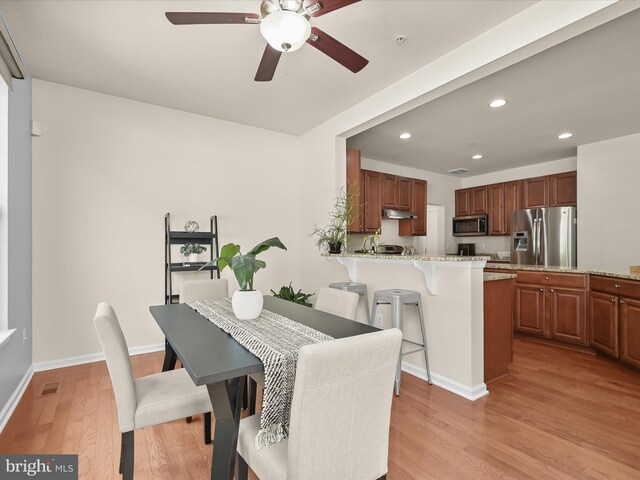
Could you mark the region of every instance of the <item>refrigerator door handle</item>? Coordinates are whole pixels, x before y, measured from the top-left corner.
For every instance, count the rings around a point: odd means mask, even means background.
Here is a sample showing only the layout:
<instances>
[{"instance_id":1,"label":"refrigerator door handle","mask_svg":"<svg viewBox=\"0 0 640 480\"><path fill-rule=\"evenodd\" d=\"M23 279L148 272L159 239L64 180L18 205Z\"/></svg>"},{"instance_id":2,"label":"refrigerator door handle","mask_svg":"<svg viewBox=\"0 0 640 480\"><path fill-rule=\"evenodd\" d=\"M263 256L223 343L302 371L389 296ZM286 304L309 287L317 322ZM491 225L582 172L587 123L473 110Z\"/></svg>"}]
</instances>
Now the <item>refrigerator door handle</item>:
<instances>
[{"instance_id":1,"label":"refrigerator door handle","mask_svg":"<svg viewBox=\"0 0 640 480\"><path fill-rule=\"evenodd\" d=\"M535 218L533 224L533 247L534 251L533 253L535 264L538 266L539 262L540 244L539 246L540 239L539 234L540 228L539 224L540 220L539 218Z\"/></svg>"},{"instance_id":2,"label":"refrigerator door handle","mask_svg":"<svg viewBox=\"0 0 640 480\"><path fill-rule=\"evenodd\" d=\"M541 230L542 218L538 218L537 221L537 227L536 234L537 238L536 255L536 262L537 266L542 264L541 251Z\"/></svg>"}]
</instances>

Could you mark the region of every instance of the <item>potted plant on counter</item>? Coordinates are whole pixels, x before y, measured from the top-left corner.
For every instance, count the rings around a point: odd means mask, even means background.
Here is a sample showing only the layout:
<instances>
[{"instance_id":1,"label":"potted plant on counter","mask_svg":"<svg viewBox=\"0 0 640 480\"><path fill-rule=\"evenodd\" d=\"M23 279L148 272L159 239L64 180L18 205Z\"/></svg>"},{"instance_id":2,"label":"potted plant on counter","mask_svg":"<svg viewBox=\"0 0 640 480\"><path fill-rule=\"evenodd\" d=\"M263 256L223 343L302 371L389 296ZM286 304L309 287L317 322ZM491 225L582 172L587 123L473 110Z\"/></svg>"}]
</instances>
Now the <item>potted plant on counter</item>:
<instances>
[{"instance_id":1,"label":"potted plant on counter","mask_svg":"<svg viewBox=\"0 0 640 480\"><path fill-rule=\"evenodd\" d=\"M256 259L257 255L273 247L287 249L277 236L261 242L246 254L242 254L240 245L230 243L223 246L219 257L209 262L200 269L217 263L220 273L228 266L233 272L241 288L232 295L232 306L235 316L241 320L249 320L257 318L261 313L263 305L263 295L261 291L253 287L254 276L258 270L266 267L266 262Z\"/></svg>"},{"instance_id":2,"label":"potted plant on counter","mask_svg":"<svg viewBox=\"0 0 640 480\"><path fill-rule=\"evenodd\" d=\"M333 207L329 212L329 224L321 228L316 224L310 235L316 237L316 244L319 249L326 248L330 254L341 254L342 246L346 243L348 226L352 223L355 217L355 210L353 206L352 195L342 187L338 196L335 198Z\"/></svg>"}]
</instances>

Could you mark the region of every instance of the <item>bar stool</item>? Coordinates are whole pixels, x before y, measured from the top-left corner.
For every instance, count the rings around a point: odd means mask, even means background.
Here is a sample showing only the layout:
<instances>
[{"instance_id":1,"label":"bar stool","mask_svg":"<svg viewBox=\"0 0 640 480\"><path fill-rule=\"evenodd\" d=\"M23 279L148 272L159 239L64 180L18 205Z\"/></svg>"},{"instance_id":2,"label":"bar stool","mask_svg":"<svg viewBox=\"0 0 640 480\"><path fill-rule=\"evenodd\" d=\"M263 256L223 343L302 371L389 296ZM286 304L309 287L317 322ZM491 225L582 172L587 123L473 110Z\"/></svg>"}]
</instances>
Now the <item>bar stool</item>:
<instances>
[{"instance_id":1,"label":"bar stool","mask_svg":"<svg viewBox=\"0 0 640 480\"><path fill-rule=\"evenodd\" d=\"M365 284L353 282L338 282L329 284L330 288L338 289L356 293L363 297L365 305L367 321L369 322L370 316L369 303L368 301L367 288Z\"/></svg>"},{"instance_id":2,"label":"bar stool","mask_svg":"<svg viewBox=\"0 0 640 480\"><path fill-rule=\"evenodd\" d=\"M403 331L403 315L404 305L417 305L422 340L422 344L417 343L409 340L403 339L403 341L421 347L408 352L400 352L396 373L395 386L395 393L398 397L400 390L401 368L402 357L420 351L424 352L428 383L432 384L429 366L427 347L427 341L425 332L423 311L420 293L408 290L394 289L376 291L374 294L372 315L369 320L370 325L374 324L378 304L391 304L392 326Z\"/></svg>"}]
</instances>

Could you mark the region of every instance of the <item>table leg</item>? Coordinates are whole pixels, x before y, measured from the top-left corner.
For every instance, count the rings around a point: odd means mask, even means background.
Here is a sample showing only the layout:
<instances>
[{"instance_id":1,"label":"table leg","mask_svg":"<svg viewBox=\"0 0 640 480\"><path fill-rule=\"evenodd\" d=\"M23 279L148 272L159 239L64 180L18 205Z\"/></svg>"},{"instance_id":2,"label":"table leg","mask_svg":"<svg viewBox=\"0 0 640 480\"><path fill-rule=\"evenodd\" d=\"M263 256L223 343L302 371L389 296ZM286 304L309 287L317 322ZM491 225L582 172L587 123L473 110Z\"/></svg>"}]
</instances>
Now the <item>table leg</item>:
<instances>
[{"instance_id":1,"label":"table leg","mask_svg":"<svg viewBox=\"0 0 640 480\"><path fill-rule=\"evenodd\" d=\"M215 417L214 451L212 461L211 480L233 480L235 457L237 445L239 424L241 415L242 397L245 386L245 376L207 385L208 390Z\"/></svg>"},{"instance_id":2,"label":"table leg","mask_svg":"<svg viewBox=\"0 0 640 480\"><path fill-rule=\"evenodd\" d=\"M165 339L165 355L163 363L162 372L175 369L176 364L177 360L177 356L175 352L169 342Z\"/></svg>"}]
</instances>

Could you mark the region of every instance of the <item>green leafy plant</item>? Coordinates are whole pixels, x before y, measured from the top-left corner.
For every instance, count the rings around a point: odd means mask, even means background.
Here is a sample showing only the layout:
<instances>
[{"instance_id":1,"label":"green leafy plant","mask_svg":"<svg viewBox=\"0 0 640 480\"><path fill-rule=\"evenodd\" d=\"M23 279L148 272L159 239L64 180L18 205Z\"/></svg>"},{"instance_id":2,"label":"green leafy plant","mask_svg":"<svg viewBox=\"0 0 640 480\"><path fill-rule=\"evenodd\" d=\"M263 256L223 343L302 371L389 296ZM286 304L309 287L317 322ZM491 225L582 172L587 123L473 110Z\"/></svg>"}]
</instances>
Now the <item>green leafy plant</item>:
<instances>
[{"instance_id":1,"label":"green leafy plant","mask_svg":"<svg viewBox=\"0 0 640 480\"><path fill-rule=\"evenodd\" d=\"M381 230L379 227L372 235L366 234L363 240L362 248L353 252L356 253L367 254L372 252L376 252L378 247L381 243L379 240Z\"/></svg>"},{"instance_id":2,"label":"green leafy plant","mask_svg":"<svg viewBox=\"0 0 640 480\"><path fill-rule=\"evenodd\" d=\"M342 187L338 196L334 200L334 204L332 208L329 212L329 224L324 227L320 227L316 224L310 236L316 236L316 244L319 249L327 248L331 244L346 243L348 226L352 223L355 217L356 211L353 204L352 194Z\"/></svg>"},{"instance_id":3,"label":"green leafy plant","mask_svg":"<svg viewBox=\"0 0 640 480\"><path fill-rule=\"evenodd\" d=\"M277 294L274 290L271 290L273 296L279 298L309 307L313 305L307 301L314 293L309 294L302 292L300 288L296 293L292 287L292 282L287 286L282 286Z\"/></svg>"},{"instance_id":4,"label":"green leafy plant","mask_svg":"<svg viewBox=\"0 0 640 480\"><path fill-rule=\"evenodd\" d=\"M180 249L180 251L183 255L187 257L192 254L200 254L207 250L208 249L204 246L199 244L194 244L190 243L183 245Z\"/></svg>"},{"instance_id":5,"label":"green leafy plant","mask_svg":"<svg viewBox=\"0 0 640 480\"><path fill-rule=\"evenodd\" d=\"M287 250L277 236L258 243L251 251L246 254L242 254L240 245L230 243L223 246L219 257L204 265L200 270L206 267L217 263L220 273L228 266L233 272L242 291L253 291L253 279L256 272L261 269L266 267L266 263L262 260L258 260L256 256L272 247L275 247Z\"/></svg>"}]
</instances>

